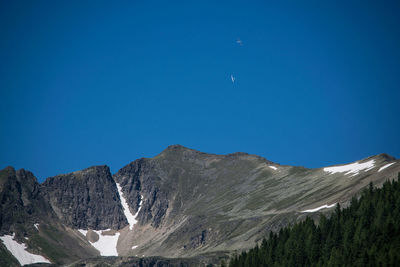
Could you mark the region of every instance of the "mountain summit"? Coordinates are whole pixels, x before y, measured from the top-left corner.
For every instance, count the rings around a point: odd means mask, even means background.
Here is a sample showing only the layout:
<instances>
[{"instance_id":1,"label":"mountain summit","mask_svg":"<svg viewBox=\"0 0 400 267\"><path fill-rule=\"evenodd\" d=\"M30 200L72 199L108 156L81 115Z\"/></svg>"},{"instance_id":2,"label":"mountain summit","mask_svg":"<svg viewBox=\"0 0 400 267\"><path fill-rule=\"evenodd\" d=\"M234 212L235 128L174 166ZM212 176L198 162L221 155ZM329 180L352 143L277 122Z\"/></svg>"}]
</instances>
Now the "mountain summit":
<instances>
[{"instance_id":1,"label":"mountain summit","mask_svg":"<svg viewBox=\"0 0 400 267\"><path fill-rule=\"evenodd\" d=\"M32 173L22 170L16 171L9 166L0 172L1 222L1 235L6 241L0 242L0 250L6 262L18 265L18 257L7 242L15 242L26 247L24 251L33 255L40 255L56 265L96 256L136 256L144 257L161 256L171 258L199 257L210 260L252 247L271 231L277 231L288 224L322 212L330 212L337 202L344 206L372 181L378 187L386 180L395 178L400 170L399 161L385 154L381 154L348 164L315 169L278 165L259 156L242 153L223 155L208 154L173 144L153 158L142 158L129 163L112 176L107 166L95 166L83 170L48 178L43 184L39 185Z\"/></svg>"}]
</instances>

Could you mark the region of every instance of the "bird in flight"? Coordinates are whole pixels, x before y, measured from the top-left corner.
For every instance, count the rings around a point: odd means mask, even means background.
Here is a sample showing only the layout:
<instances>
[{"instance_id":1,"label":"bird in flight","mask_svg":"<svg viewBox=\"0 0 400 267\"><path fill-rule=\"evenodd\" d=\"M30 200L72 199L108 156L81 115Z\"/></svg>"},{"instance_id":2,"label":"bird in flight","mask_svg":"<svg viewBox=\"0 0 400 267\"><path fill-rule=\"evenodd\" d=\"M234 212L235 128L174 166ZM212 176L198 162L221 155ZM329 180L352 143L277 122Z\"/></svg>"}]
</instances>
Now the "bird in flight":
<instances>
[{"instance_id":1,"label":"bird in flight","mask_svg":"<svg viewBox=\"0 0 400 267\"><path fill-rule=\"evenodd\" d=\"M241 39L239 37L236 41L236 43L237 43L241 46L243 46L243 43Z\"/></svg>"},{"instance_id":2,"label":"bird in flight","mask_svg":"<svg viewBox=\"0 0 400 267\"><path fill-rule=\"evenodd\" d=\"M231 74L231 77L230 75L232 83L236 82L235 81L235 77Z\"/></svg>"}]
</instances>

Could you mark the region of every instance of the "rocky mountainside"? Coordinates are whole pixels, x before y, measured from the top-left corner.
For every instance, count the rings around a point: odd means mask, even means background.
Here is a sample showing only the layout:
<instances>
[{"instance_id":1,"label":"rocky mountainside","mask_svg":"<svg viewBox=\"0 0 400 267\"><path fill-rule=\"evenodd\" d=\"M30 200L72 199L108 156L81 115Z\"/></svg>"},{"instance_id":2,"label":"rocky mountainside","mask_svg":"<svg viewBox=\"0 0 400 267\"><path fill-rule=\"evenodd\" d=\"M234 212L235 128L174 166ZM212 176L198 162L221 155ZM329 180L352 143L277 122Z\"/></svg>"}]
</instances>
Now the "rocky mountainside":
<instances>
[{"instance_id":1,"label":"rocky mountainside","mask_svg":"<svg viewBox=\"0 0 400 267\"><path fill-rule=\"evenodd\" d=\"M58 265L85 258L99 255L99 253L84 239L71 228L67 227L66 224L58 219L49 202L43 197L41 187L32 173L23 169L16 171L10 166L0 171L0 198L1 202L0 223L0 237L3 242L0 242L0 266L18 266L24 263L28 263L38 255L44 255L47 260ZM16 255L24 261L20 262L12 255ZM7 245L14 248L11 252ZM4 241L9 237L8 243ZM14 241L10 240L12 235Z\"/></svg>"},{"instance_id":2,"label":"rocky mountainside","mask_svg":"<svg viewBox=\"0 0 400 267\"><path fill-rule=\"evenodd\" d=\"M54 264L63 264L82 259L78 264L100 263L104 258L88 259L97 256L121 256L107 259L115 265L139 262L141 258L147 258L149 262L176 262L153 257L184 258L193 265L193 259L201 259L202 263L218 261L222 257L252 247L270 231L276 231L289 223L311 216L316 218L320 212L329 213L336 202L345 207L349 200L371 182L378 186L388 179L394 179L400 171L399 161L385 154L374 156L349 164L316 169L279 165L258 156L241 153L222 155L207 154L177 145L169 147L154 158L144 158L136 160L125 166L112 176L107 166L98 166L67 174L48 178L43 184L39 185L32 173L22 170L16 172L8 167L0 172L1 221L1 238L15 234L14 240L20 244L25 244L29 253L41 255ZM0 244L0 253L13 264L18 264L3 240Z\"/></svg>"},{"instance_id":3,"label":"rocky mountainside","mask_svg":"<svg viewBox=\"0 0 400 267\"><path fill-rule=\"evenodd\" d=\"M76 229L105 229L109 228L114 229L120 229L128 224L127 220L124 215L121 204L116 185L113 179L108 166L95 166L84 170L48 178L41 186L42 193L60 220L67 225Z\"/></svg>"},{"instance_id":4,"label":"rocky mountainside","mask_svg":"<svg viewBox=\"0 0 400 267\"><path fill-rule=\"evenodd\" d=\"M237 153L226 155L215 155L203 153L180 146L171 146L156 157L149 159L139 159L127 165L115 174L114 178L122 187L122 192L128 196L127 201L133 212L138 210L139 195L143 196L142 208L138 214L138 224L133 231L126 234L125 239L129 239L137 247L132 250L126 246L120 248L121 255L158 255L168 257L187 257L209 252L241 250L250 246L257 242L271 230L275 231L287 224L314 214L302 211L339 202L343 205L371 181L379 185L387 179L394 178L399 170L400 166L392 165L378 173L379 168L393 162L394 158L383 154L365 159L351 165L329 169L308 169L301 167L283 166L271 162L261 157L244 153Z\"/></svg>"},{"instance_id":5,"label":"rocky mountainside","mask_svg":"<svg viewBox=\"0 0 400 267\"><path fill-rule=\"evenodd\" d=\"M0 211L0 231L3 233L12 231L16 232L21 227L25 225L29 225L29 230L34 230L34 223L38 223L43 218L51 218L53 214L50 206L42 196L40 193L40 186L32 173L23 169L16 171L12 167L8 167L0 172L0 196L1 202Z\"/></svg>"}]
</instances>

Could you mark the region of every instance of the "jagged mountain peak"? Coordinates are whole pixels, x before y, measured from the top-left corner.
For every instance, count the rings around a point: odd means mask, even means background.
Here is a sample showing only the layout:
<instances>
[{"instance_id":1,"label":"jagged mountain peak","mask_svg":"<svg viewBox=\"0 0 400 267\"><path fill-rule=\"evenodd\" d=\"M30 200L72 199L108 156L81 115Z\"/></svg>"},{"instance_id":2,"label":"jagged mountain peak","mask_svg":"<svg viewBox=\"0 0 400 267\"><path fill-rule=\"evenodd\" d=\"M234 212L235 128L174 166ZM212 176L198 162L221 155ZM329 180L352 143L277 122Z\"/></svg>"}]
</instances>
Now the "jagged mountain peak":
<instances>
[{"instance_id":1,"label":"jagged mountain peak","mask_svg":"<svg viewBox=\"0 0 400 267\"><path fill-rule=\"evenodd\" d=\"M120 229L127 225L127 221L123 213L116 185L112 177L109 167L105 165L91 167L83 170L47 178L42 185L42 192L48 200L58 217L69 226L80 229L87 229L89 228L98 230L110 228L115 229Z\"/></svg>"},{"instance_id":2,"label":"jagged mountain peak","mask_svg":"<svg viewBox=\"0 0 400 267\"><path fill-rule=\"evenodd\" d=\"M55 176L53 176L46 178L45 182L48 180L50 180L56 177L59 178L65 176L69 176L73 175L76 178L86 179L96 174L104 174L106 177L108 173L112 173L110 171L110 167L106 165L95 165L81 170L77 170L69 173L60 174Z\"/></svg>"},{"instance_id":3,"label":"jagged mountain peak","mask_svg":"<svg viewBox=\"0 0 400 267\"><path fill-rule=\"evenodd\" d=\"M15 172L15 168L12 166L7 166L1 171L10 172Z\"/></svg>"},{"instance_id":4,"label":"jagged mountain peak","mask_svg":"<svg viewBox=\"0 0 400 267\"><path fill-rule=\"evenodd\" d=\"M32 173L24 170L16 171L10 166L0 172L0 181L12 181L0 184L1 195L11 200L1 207L5 211L16 207L26 212L22 215L29 219L5 220L4 216L0 218L3 225L3 235L22 228L15 221L20 221L27 231L15 234L19 242L24 242L26 236L34 236L37 232L48 240L52 237L44 232L55 224L57 229L74 240L75 252L84 246L90 257L97 254L89 248L103 249L94 246L97 241L91 235L97 234L98 240L105 240L114 236L113 255L126 256L140 255L153 256L184 257L198 256L204 253L241 250L250 247L271 230L276 231L289 223L304 219L309 213L329 211L337 203L345 204L371 182L378 186L388 179L394 178L400 170L400 163L387 154L375 155L355 162L323 168L311 169L276 164L260 156L239 152L223 155L205 153L179 145L171 145L154 158L140 158L126 165L112 176L107 165L94 166L81 170L48 178L42 185L22 187L22 180L36 181ZM135 222L128 226L130 215L134 217ZM19 187L29 193L19 193ZM41 216L40 210L48 210ZM64 256L63 261L68 261Z\"/></svg>"}]
</instances>

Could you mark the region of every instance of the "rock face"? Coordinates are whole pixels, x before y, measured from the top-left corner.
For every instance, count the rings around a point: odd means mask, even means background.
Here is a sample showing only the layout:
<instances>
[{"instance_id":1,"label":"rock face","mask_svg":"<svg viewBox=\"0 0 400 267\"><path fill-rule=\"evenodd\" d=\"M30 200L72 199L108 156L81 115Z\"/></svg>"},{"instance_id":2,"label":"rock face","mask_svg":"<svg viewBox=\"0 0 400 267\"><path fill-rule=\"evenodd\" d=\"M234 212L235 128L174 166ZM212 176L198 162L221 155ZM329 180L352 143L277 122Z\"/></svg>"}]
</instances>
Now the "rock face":
<instances>
[{"instance_id":1,"label":"rock face","mask_svg":"<svg viewBox=\"0 0 400 267\"><path fill-rule=\"evenodd\" d=\"M218 262L221 257L252 247L271 231L278 231L281 227L309 216L317 218L320 212L329 212L333 209L319 209L339 202L343 206L371 182L377 187L387 180L396 178L400 170L400 161L385 154L376 155L353 163L314 169L276 164L261 157L244 153L236 153L225 155L207 154L174 144L155 157L135 160L121 169L112 177L108 166L97 166L67 174L50 177L40 186L31 172L23 170L16 171L10 166L0 172L0 235L14 233L17 241L25 244L31 252L45 256L52 262L59 265L82 259L76 266L102 264L117 266L148 265L167 266L180 264L192 266ZM104 241L117 234L118 242L111 247L122 257L92 258L101 255L92 244L98 241L106 247L109 243ZM138 214L132 230L128 225L116 184L120 185L131 214ZM12 265L14 259L0 241L0 265ZM78 230L101 230L111 228L110 233L96 239L88 232ZM147 259L139 259L134 255L144 255ZM176 259L164 259L159 256Z\"/></svg>"},{"instance_id":2,"label":"rock face","mask_svg":"<svg viewBox=\"0 0 400 267\"><path fill-rule=\"evenodd\" d=\"M144 197L141 210L139 214L139 220L140 224L150 223L153 227L157 228L160 224L165 215L168 208L169 202L168 196L171 191L161 190L162 182L160 175L162 174L154 163L154 162L147 159L139 159L129 164L121 169L114 175L114 179L121 185L123 194L126 198L132 213L135 214L138 210L142 194Z\"/></svg>"},{"instance_id":3,"label":"rock face","mask_svg":"<svg viewBox=\"0 0 400 267\"><path fill-rule=\"evenodd\" d=\"M11 166L0 171L0 236L15 234L14 240L26 247L30 253L43 255L52 262L59 265L83 258L96 256L100 254L95 250L86 242L74 234L60 221L47 200L43 195L41 187L32 173L23 169L16 171ZM0 266L19 266L18 262L0 241Z\"/></svg>"},{"instance_id":4,"label":"rock face","mask_svg":"<svg viewBox=\"0 0 400 267\"><path fill-rule=\"evenodd\" d=\"M29 225L33 229L35 223L37 223L43 220L43 218L50 218L54 215L50 206L40 194L40 187L36 179L32 173L23 169L16 171L12 167L8 167L0 171L0 199L1 203L0 210L0 233L3 234L16 230L20 225Z\"/></svg>"},{"instance_id":5,"label":"rock face","mask_svg":"<svg viewBox=\"0 0 400 267\"><path fill-rule=\"evenodd\" d=\"M120 229L127 225L128 223L124 215L115 183L107 166L95 166L80 171L48 178L41 186L43 194L61 221L70 227L81 229L93 229L97 230L110 228L113 229Z\"/></svg>"}]
</instances>

